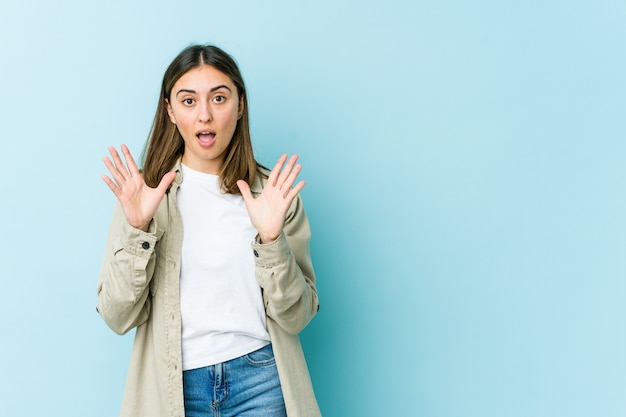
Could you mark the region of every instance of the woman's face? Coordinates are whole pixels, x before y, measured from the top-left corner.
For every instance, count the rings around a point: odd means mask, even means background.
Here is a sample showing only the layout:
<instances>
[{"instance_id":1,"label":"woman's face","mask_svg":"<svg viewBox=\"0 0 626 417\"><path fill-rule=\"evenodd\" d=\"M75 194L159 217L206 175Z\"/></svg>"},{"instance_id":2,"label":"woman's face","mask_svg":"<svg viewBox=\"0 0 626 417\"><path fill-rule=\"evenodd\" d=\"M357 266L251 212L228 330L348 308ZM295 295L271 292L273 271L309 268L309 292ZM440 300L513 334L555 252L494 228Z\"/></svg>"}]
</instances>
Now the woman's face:
<instances>
[{"instance_id":1,"label":"woman's face","mask_svg":"<svg viewBox=\"0 0 626 417\"><path fill-rule=\"evenodd\" d=\"M240 98L236 86L228 76L211 66L203 65L190 70L177 80L172 89L167 104L167 108L170 119L177 127L184 141L185 145L182 161L186 166L198 171L211 174L219 174L224 160L226 150L233 136L238 120L241 116L243 109L243 102Z\"/></svg>"}]
</instances>

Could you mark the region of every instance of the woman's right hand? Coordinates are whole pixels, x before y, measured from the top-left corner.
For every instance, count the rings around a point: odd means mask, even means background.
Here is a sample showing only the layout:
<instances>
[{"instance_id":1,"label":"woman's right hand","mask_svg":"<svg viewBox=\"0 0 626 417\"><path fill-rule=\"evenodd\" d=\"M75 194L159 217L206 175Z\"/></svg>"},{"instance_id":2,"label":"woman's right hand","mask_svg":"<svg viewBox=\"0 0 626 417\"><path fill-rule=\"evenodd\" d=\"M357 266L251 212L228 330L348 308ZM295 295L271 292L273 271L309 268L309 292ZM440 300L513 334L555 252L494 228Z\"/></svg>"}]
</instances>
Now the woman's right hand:
<instances>
[{"instance_id":1,"label":"woman's right hand","mask_svg":"<svg viewBox=\"0 0 626 417\"><path fill-rule=\"evenodd\" d=\"M135 228L147 231L150 223L166 191L176 176L176 172L167 172L156 188L148 187L126 145L120 145L125 160L126 166L122 161L118 152L114 147L108 147L113 161L106 157L102 158L113 179L106 175L100 176L118 198L128 223Z\"/></svg>"}]
</instances>

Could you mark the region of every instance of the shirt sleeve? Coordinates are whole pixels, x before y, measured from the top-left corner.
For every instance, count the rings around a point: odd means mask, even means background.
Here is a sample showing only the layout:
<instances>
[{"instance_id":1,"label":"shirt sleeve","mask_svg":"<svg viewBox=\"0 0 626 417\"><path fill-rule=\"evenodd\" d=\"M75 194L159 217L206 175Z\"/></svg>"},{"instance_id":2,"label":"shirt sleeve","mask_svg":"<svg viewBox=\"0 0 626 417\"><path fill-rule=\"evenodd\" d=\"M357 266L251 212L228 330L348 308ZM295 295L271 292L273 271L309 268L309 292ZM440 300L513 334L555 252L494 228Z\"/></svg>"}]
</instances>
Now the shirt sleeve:
<instances>
[{"instance_id":1,"label":"shirt sleeve","mask_svg":"<svg viewBox=\"0 0 626 417\"><path fill-rule=\"evenodd\" d=\"M152 220L147 233L131 226L127 221L118 202L115 209L109 230L102 266L97 286L98 303L97 310L110 328L120 335L147 321L150 311L149 285L154 271L155 259L155 247L158 240L156 222Z\"/></svg>"}]
</instances>

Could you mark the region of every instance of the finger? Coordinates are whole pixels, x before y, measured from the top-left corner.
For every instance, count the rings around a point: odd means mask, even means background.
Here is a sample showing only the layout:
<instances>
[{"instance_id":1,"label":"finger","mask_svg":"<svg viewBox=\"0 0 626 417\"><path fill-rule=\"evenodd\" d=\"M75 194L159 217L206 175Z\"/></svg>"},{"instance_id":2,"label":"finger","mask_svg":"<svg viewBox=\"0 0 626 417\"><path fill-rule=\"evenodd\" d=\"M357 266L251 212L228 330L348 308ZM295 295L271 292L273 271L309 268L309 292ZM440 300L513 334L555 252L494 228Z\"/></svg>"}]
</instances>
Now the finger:
<instances>
[{"instance_id":1,"label":"finger","mask_svg":"<svg viewBox=\"0 0 626 417\"><path fill-rule=\"evenodd\" d=\"M299 163L291 171L289 175L286 179L281 188L284 194L285 197L295 182L297 177L301 171L302 167Z\"/></svg>"},{"instance_id":2,"label":"finger","mask_svg":"<svg viewBox=\"0 0 626 417\"><path fill-rule=\"evenodd\" d=\"M246 204L253 199L253 197L251 193L249 185L244 181L239 179L236 183Z\"/></svg>"},{"instance_id":3,"label":"finger","mask_svg":"<svg viewBox=\"0 0 626 417\"><path fill-rule=\"evenodd\" d=\"M283 165L287 157L287 154L283 154L275 165L273 169L272 169L268 178L268 183L273 186L275 186L277 181Z\"/></svg>"},{"instance_id":4,"label":"finger","mask_svg":"<svg viewBox=\"0 0 626 417\"><path fill-rule=\"evenodd\" d=\"M122 143L121 147L124 157L125 160L131 176L135 176L139 175L139 170L127 146L123 144Z\"/></svg>"},{"instance_id":5,"label":"finger","mask_svg":"<svg viewBox=\"0 0 626 417\"><path fill-rule=\"evenodd\" d=\"M304 181L300 181L295 187L291 188L289 192L286 197L286 200L289 201L289 205L297 195L304 187L307 183Z\"/></svg>"},{"instance_id":6,"label":"finger","mask_svg":"<svg viewBox=\"0 0 626 417\"><path fill-rule=\"evenodd\" d=\"M170 171L164 175L156 189L158 190L160 194L164 195L168 188L176 177L176 172L174 171Z\"/></svg>"},{"instance_id":7,"label":"finger","mask_svg":"<svg viewBox=\"0 0 626 417\"><path fill-rule=\"evenodd\" d=\"M118 196L120 192L120 190L117 186L108 176L103 174L101 177L115 195Z\"/></svg>"},{"instance_id":8,"label":"finger","mask_svg":"<svg viewBox=\"0 0 626 417\"><path fill-rule=\"evenodd\" d=\"M121 175L125 178L131 177L127 170L126 167L122 161L120 156L116 149L113 147L109 147L109 152L110 152L115 166Z\"/></svg>"},{"instance_id":9,"label":"finger","mask_svg":"<svg viewBox=\"0 0 626 417\"><path fill-rule=\"evenodd\" d=\"M103 160L104 163L111 174L117 185L121 187L125 182L126 181L125 179L114 164L108 157L104 157Z\"/></svg>"},{"instance_id":10,"label":"finger","mask_svg":"<svg viewBox=\"0 0 626 417\"><path fill-rule=\"evenodd\" d=\"M277 181L277 186L282 189L285 182L289 177L298 158L298 156L297 155L293 155L289 160L287 164L280 174L280 175Z\"/></svg>"}]
</instances>

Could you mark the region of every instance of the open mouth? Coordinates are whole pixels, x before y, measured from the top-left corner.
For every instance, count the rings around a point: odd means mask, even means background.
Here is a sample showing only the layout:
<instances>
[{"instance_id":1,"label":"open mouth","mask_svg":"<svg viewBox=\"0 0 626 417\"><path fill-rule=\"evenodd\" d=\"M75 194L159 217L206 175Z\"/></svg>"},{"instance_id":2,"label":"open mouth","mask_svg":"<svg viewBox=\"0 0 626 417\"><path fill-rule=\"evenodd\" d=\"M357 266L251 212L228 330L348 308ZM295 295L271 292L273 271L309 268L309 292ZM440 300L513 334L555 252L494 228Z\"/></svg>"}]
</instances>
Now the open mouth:
<instances>
[{"instance_id":1,"label":"open mouth","mask_svg":"<svg viewBox=\"0 0 626 417\"><path fill-rule=\"evenodd\" d=\"M201 144L204 146L208 146L212 145L215 141L215 133L210 131L203 131L197 133L196 136Z\"/></svg>"}]
</instances>

